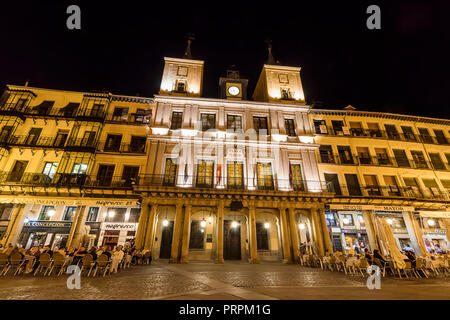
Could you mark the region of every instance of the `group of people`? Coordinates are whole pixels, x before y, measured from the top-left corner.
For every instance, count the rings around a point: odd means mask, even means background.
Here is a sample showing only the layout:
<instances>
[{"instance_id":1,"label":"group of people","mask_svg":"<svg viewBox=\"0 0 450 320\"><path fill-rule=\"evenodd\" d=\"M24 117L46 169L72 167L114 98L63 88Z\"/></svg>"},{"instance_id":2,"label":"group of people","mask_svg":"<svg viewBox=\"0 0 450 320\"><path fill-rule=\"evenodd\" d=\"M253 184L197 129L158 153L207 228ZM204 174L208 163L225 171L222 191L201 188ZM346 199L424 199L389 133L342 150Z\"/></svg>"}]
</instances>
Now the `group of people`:
<instances>
[{"instance_id":1,"label":"group of people","mask_svg":"<svg viewBox=\"0 0 450 320\"><path fill-rule=\"evenodd\" d=\"M119 245L111 249L108 245L106 245L99 247L93 246L89 249L82 245L77 248L60 248L56 247L52 250L48 245L44 246L36 246L26 249L19 245L14 246L11 244L5 247L0 246L0 252L6 255L10 259L13 255L17 253L21 255L21 261L23 261L24 273L27 274L34 273L39 266L39 257L43 254L48 253L51 259L56 252L66 259L66 265L81 265L83 259L87 254L91 255L95 264L98 257L103 254L106 255L111 262L110 273L117 273L119 265L123 260L127 263L136 265L144 263L145 256L149 251L148 249L140 250L138 249L132 244L127 243L126 247ZM151 263L152 258L150 253L149 259L149 263Z\"/></svg>"}]
</instances>

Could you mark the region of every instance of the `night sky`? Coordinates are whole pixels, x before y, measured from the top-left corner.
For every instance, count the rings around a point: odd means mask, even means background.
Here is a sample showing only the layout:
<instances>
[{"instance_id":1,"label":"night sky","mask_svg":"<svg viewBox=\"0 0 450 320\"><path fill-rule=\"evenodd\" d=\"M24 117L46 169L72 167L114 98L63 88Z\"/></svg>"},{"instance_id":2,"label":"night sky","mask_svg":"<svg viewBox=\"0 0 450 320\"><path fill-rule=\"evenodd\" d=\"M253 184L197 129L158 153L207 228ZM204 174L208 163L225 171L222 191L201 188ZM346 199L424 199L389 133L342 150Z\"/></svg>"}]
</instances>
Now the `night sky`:
<instances>
[{"instance_id":1,"label":"night sky","mask_svg":"<svg viewBox=\"0 0 450 320\"><path fill-rule=\"evenodd\" d=\"M185 34L192 31L197 38L192 45L192 58L205 60L203 96L218 97L218 80L230 65L235 64L243 77L249 79L249 91L251 95L267 55L265 39L272 39L274 57L284 65L302 67L301 75L307 102L321 108L339 109L351 104L359 110L367 110L450 118L449 18L450 14L448 1L389 1L396 3L369 1L333 1L257 2L243 6L243 1L210 1L208 5L195 5L194 0L181 6L171 1L117 1L18 1L2 4L0 15L1 50L0 55L0 85L3 89L6 84L22 85L29 79L30 86L81 91L109 91L116 94L137 95L151 97L158 92L163 70L163 57L182 57L185 47ZM66 7L72 3L81 6L81 30L67 30L66 25ZM375 3L381 7L381 30L369 30L366 26L366 7Z\"/></svg>"}]
</instances>

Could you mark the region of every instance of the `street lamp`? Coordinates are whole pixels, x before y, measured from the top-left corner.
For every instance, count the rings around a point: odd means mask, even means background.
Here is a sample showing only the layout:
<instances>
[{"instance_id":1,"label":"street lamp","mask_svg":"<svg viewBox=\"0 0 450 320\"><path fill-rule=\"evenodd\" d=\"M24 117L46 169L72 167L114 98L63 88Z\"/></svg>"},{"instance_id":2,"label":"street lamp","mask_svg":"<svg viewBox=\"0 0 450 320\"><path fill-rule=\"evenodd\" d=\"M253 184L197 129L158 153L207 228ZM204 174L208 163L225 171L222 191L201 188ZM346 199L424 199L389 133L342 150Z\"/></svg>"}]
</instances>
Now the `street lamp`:
<instances>
[{"instance_id":1,"label":"street lamp","mask_svg":"<svg viewBox=\"0 0 450 320\"><path fill-rule=\"evenodd\" d=\"M52 209L48 211L48 216L51 217L57 212L53 209Z\"/></svg>"},{"instance_id":2,"label":"street lamp","mask_svg":"<svg viewBox=\"0 0 450 320\"><path fill-rule=\"evenodd\" d=\"M270 227L270 224L267 222L264 223L264 228L267 229Z\"/></svg>"},{"instance_id":3,"label":"street lamp","mask_svg":"<svg viewBox=\"0 0 450 320\"><path fill-rule=\"evenodd\" d=\"M164 219L162 223L164 227L167 227L169 223L170 222L166 219Z\"/></svg>"},{"instance_id":4,"label":"street lamp","mask_svg":"<svg viewBox=\"0 0 450 320\"><path fill-rule=\"evenodd\" d=\"M385 221L390 225L392 225L393 221L391 218L389 218Z\"/></svg>"},{"instance_id":5,"label":"street lamp","mask_svg":"<svg viewBox=\"0 0 450 320\"><path fill-rule=\"evenodd\" d=\"M202 220L200 224L202 228L205 228L206 226L206 221L204 220Z\"/></svg>"},{"instance_id":6,"label":"street lamp","mask_svg":"<svg viewBox=\"0 0 450 320\"><path fill-rule=\"evenodd\" d=\"M300 230L306 229L305 228L305 224L303 223L301 223L298 225Z\"/></svg>"},{"instance_id":7,"label":"street lamp","mask_svg":"<svg viewBox=\"0 0 450 320\"><path fill-rule=\"evenodd\" d=\"M108 216L111 218L113 218L115 215L115 211L113 210L111 210L108 212Z\"/></svg>"},{"instance_id":8,"label":"street lamp","mask_svg":"<svg viewBox=\"0 0 450 320\"><path fill-rule=\"evenodd\" d=\"M435 225L435 221L432 219L427 219L427 222L430 227L433 227Z\"/></svg>"},{"instance_id":9,"label":"street lamp","mask_svg":"<svg viewBox=\"0 0 450 320\"><path fill-rule=\"evenodd\" d=\"M237 228L238 224L236 221L233 221L231 224L232 228Z\"/></svg>"}]
</instances>

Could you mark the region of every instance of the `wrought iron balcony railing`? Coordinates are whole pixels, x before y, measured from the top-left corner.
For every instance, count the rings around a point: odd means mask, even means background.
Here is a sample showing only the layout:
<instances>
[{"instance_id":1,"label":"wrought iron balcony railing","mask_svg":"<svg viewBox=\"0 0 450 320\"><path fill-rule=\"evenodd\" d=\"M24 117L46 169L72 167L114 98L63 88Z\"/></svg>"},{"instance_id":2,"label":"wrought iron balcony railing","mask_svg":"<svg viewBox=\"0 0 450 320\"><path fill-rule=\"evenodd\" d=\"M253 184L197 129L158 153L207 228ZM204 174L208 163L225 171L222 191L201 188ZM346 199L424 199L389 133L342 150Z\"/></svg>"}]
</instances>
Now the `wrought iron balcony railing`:
<instances>
[{"instance_id":1,"label":"wrought iron balcony railing","mask_svg":"<svg viewBox=\"0 0 450 320\"><path fill-rule=\"evenodd\" d=\"M127 144L123 143L119 144L110 144L102 140L99 144L98 151L103 152L109 152L128 153L145 154L147 150L145 142L144 144L136 144L138 143L131 144Z\"/></svg>"},{"instance_id":2,"label":"wrought iron balcony railing","mask_svg":"<svg viewBox=\"0 0 450 320\"><path fill-rule=\"evenodd\" d=\"M341 185L337 186L328 184L330 192L334 192L338 196L354 196L387 197L398 197L420 199L449 200L450 198L448 193L438 188L422 188L411 186L383 186L379 185L365 186L355 186Z\"/></svg>"}]
</instances>

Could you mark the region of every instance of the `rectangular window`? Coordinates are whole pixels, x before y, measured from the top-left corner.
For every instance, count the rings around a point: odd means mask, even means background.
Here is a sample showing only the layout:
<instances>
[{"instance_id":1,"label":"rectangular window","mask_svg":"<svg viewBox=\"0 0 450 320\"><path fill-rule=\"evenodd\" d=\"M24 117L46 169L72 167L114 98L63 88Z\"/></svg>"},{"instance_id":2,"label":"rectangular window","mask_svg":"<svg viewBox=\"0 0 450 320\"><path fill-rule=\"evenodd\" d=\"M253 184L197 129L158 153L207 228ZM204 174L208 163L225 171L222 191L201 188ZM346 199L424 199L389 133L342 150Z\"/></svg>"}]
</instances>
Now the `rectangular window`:
<instances>
[{"instance_id":1,"label":"rectangular window","mask_svg":"<svg viewBox=\"0 0 450 320\"><path fill-rule=\"evenodd\" d=\"M182 93L186 92L186 84L184 80L177 80L176 87L176 92L178 92Z\"/></svg>"},{"instance_id":2,"label":"rectangular window","mask_svg":"<svg viewBox=\"0 0 450 320\"><path fill-rule=\"evenodd\" d=\"M105 222L125 222L125 220L127 208L119 208L113 207L115 208L108 208L106 213Z\"/></svg>"},{"instance_id":3,"label":"rectangular window","mask_svg":"<svg viewBox=\"0 0 450 320\"><path fill-rule=\"evenodd\" d=\"M14 206L10 204L0 204L0 221L5 221L10 220L11 213L13 209Z\"/></svg>"},{"instance_id":4,"label":"rectangular window","mask_svg":"<svg viewBox=\"0 0 450 320\"><path fill-rule=\"evenodd\" d=\"M58 162L46 162L42 173L47 176L48 176L50 180L53 179L54 176L58 165Z\"/></svg>"},{"instance_id":5,"label":"rectangular window","mask_svg":"<svg viewBox=\"0 0 450 320\"><path fill-rule=\"evenodd\" d=\"M344 135L343 126L344 126L343 121L341 121L331 120L333 129L335 135Z\"/></svg>"},{"instance_id":6,"label":"rectangular window","mask_svg":"<svg viewBox=\"0 0 450 320\"><path fill-rule=\"evenodd\" d=\"M142 109L138 108L136 111L136 114L134 114L134 121L135 123L150 124L151 122L152 114L152 110L150 109Z\"/></svg>"},{"instance_id":7,"label":"rectangular window","mask_svg":"<svg viewBox=\"0 0 450 320\"><path fill-rule=\"evenodd\" d=\"M103 116L103 112L104 104L96 104L98 103L94 104L91 110L90 115L92 117L101 117Z\"/></svg>"},{"instance_id":8,"label":"rectangular window","mask_svg":"<svg viewBox=\"0 0 450 320\"><path fill-rule=\"evenodd\" d=\"M361 122L349 122L350 127L350 131L351 135L356 136L365 136L364 130L363 130Z\"/></svg>"},{"instance_id":9,"label":"rectangular window","mask_svg":"<svg viewBox=\"0 0 450 320\"><path fill-rule=\"evenodd\" d=\"M126 122L128 118L128 114L129 108L115 108L113 113L112 120L115 121Z\"/></svg>"},{"instance_id":10,"label":"rectangular window","mask_svg":"<svg viewBox=\"0 0 450 320\"><path fill-rule=\"evenodd\" d=\"M202 113L201 115L201 119L202 131L206 131L210 129L215 129L216 127L216 115L214 114L210 114Z\"/></svg>"},{"instance_id":11,"label":"rectangular window","mask_svg":"<svg viewBox=\"0 0 450 320\"><path fill-rule=\"evenodd\" d=\"M410 167L410 164L406 154L405 150L397 149L393 149L393 151L397 164L398 167Z\"/></svg>"},{"instance_id":12,"label":"rectangular window","mask_svg":"<svg viewBox=\"0 0 450 320\"><path fill-rule=\"evenodd\" d=\"M92 222L96 222L97 220L99 211L99 207L90 207L88 213L87 217L87 221Z\"/></svg>"},{"instance_id":13,"label":"rectangular window","mask_svg":"<svg viewBox=\"0 0 450 320\"><path fill-rule=\"evenodd\" d=\"M182 119L183 113L178 111L174 111L173 113L172 111L171 129L173 130L177 130L182 128Z\"/></svg>"},{"instance_id":14,"label":"rectangular window","mask_svg":"<svg viewBox=\"0 0 450 320\"><path fill-rule=\"evenodd\" d=\"M139 166L124 166L121 179L124 181L127 186L131 186L131 185L133 181L137 181L138 177L139 170Z\"/></svg>"},{"instance_id":15,"label":"rectangular window","mask_svg":"<svg viewBox=\"0 0 450 320\"><path fill-rule=\"evenodd\" d=\"M133 153L145 153L147 137L136 136L132 136L129 148L129 151Z\"/></svg>"},{"instance_id":16,"label":"rectangular window","mask_svg":"<svg viewBox=\"0 0 450 320\"><path fill-rule=\"evenodd\" d=\"M447 191L448 192L450 193L450 180L440 180L443 186Z\"/></svg>"},{"instance_id":17,"label":"rectangular window","mask_svg":"<svg viewBox=\"0 0 450 320\"><path fill-rule=\"evenodd\" d=\"M17 182L18 182L21 180L27 166L28 162L29 161L21 161L17 160L15 163L13 168L8 177L8 181Z\"/></svg>"},{"instance_id":18,"label":"rectangular window","mask_svg":"<svg viewBox=\"0 0 450 320\"><path fill-rule=\"evenodd\" d=\"M319 153L321 162L324 163L335 163L335 160L333 156L332 150L332 146L330 145L321 145L319 148Z\"/></svg>"},{"instance_id":19,"label":"rectangular window","mask_svg":"<svg viewBox=\"0 0 450 320\"><path fill-rule=\"evenodd\" d=\"M381 194L380 188L378 183L376 175L364 175L364 180L366 185L366 189L369 195L372 196L380 196Z\"/></svg>"},{"instance_id":20,"label":"rectangular window","mask_svg":"<svg viewBox=\"0 0 450 320\"><path fill-rule=\"evenodd\" d=\"M395 176L390 176L384 175L383 177L384 179L388 194L391 196L401 196L400 191L397 184Z\"/></svg>"},{"instance_id":21,"label":"rectangular window","mask_svg":"<svg viewBox=\"0 0 450 320\"><path fill-rule=\"evenodd\" d=\"M444 170L446 169L445 165L442 160L439 154L440 153L429 153L430 158L434 169L439 170Z\"/></svg>"},{"instance_id":22,"label":"rectangular window","mask_svg":"<svg viewBox=\"0 0 450 320\"><path fill-rule=\"evenodd\" d=\"M400 139L400 137L398 132L395 126L396 125L385 125L386 132L389 139L398 140Z\"/></svg>"},{"instance_id":23,"label":"rectangular window","mask_svg":"<svg viewBox=\"0 0 450 320\"><path fill-rule=\"evenodd\" d=\"M4 143L7 142L11 135L13 128L12 126L3 126L0 132L0 143Z\"/></svg>"},{"instance_id":24,"label":"rectangular window","mask_svg":"<svg viewBox=\"0 0 450 320\"><path fill-rule=\"evenodd\" d=\"M415 168L429 168L425 159L422 151L416 151L412 150L411 153L412 159L413 157L413 162L415 166Z\"/></svg>"},{"instance_id":25,"label":"rectangular window","mask_svg":"<svg viewBox=\"0 0 450 320\"><path fill-rule=\"evenodd\" d=\"M351 152L351 150L349 146L338 146L338 152L341 164L354 164L353 158Z\"/></svg>"},{"instance_id":26,"label":"rectangular window","mask_svg":"<svg viewBox=\"0 0 450 320\"><path fill-rule=\"evenodd\" d=\"M383 148L375 148L375 151L377 159L379 165L392 165L392 161L390 160L388 155L387 153L387 149Z\"/></svg>"},{"instance_id":27,"label":"rectangular window","mask_svg":"<svg viewBox=\"0 0 450 320\"><path fill-rule=\"evenodd\" d=\"M360 196L362 195L360 187L357 176L356 174L344 174L346 181L349 194L350 195Z\"/></svg>"},{"instance_id":28,"label":"rectangular window","mask_svg":"<svg viewBox=\"0 0 450 320\"><path fill-rule=\"evenodd\" d=\"M353 214L340 214L339 216L339 220L342 222L343 226L354 226Z\"/></svg>"},{"instance_id":29,"label":"rectangular window","mask_svg":"<svg viewBox=\"0 0 450 320\"><path fill-rule=\"evenodd\" d=\"M99 165L99 167L97 175L97 182L99 186L110 186L112 181L113 173L114 173L115 165Z\"/></svg>"},{"instance_id":30,"label":"rectangular window","mask_svg":"<svg viewBox=\"0 0 450 320\"><path fill-rule=\"evenodd\" d=\"M291 95L290 90L289 88L281 88L281 99L284 100L289 100L291 99Z\"/></svg>"},{"instance_id":31,"label":"rectangular window","mask_svg":"<svg viewBox=\"0 0 450 320\"><path fill-rule=\"evenodd\" d=\"M191 228L190 237L189 248L192 249L204 249L204 241L205 229L201 227L201 221L197 220L193 220L191 223Z\"/></svg>"},{"instance_id":32,"label":"rectangular window","mask_svg":"<svg viewBox=\"0 0 450 320\"><path fill-rule=\"evenodd\" d=\"M441 130L440 130L434 129L436 130L433 130L435 134L438 144L444 144L444 145L448 144L448 141L444 134L445 133Z\"/></svg>"},{"instance_id":33,"label":"rectangular window","mask_svg":"<svg viewBox=\"0 0 450 320\"><path fill-rule=\"evenodd\" d=\"M86 165L88 164L79 163L75 163L74 165L71 173L74 174L86 174L88 166Z\"/></svg>"},{"instance_id":34,"label":"rectangular window","mask_svg":"<svg viewBox=\"0 0 450 320\"><path fill-rule=\"evenodd\" d=\"M327 226L334 226L338 225L336 223L336 219L334 213L327 213L325 214Z\"/></svg>"},{"instance_id":35,"label":"rectangular window","mask_svg":"<svg viewBox=\"0 0 450 320\"><path fill-rule=\"evenodd\" d=\"M317 134L327 134L328 132L325 120L314 120L314 126L316 135Z\"/></svg>"},{"instance_id":36,"label":"rectangular window","mask_svg":"<svg viewBox=\"0 0 450 320\"><path fill-rule=\"evenodd\" d=\"M366 164L364 165L370 164L372 163L371 158L368 147L357 147L358 159L360 164Z\"/></svg>"},{"instance_id":37,"label":"rectangular window","mask_svg":"<svg viewBox=\"0 0 450 320\"><path fill-rule=\"evenodd\" d=\"M228 162L227 163L227 184L228 188L234 188L239 189L243 188L244 182L243 167L243 163L238 161L230 161Z\"/></svg>"},{"instance_id":38,"label":"rectangular window","mask_svg":"<svg viewBox=\"0 0 450 320\"><path fill-rule=\"evenodd\" d=\"M295 128L294 119L285 119L285 126L286 132L288 136L292 136L295 137L296 135Z\"/></svg>"},{"instance_id":39,"label":"rectangular window","mask_svg":"<svg viewBox=\"0 0 450 320\"><path fill-rule=\"evenodd\" d=\"M413 178L403 177L403 180L405 184L405 191L408 197L422 197L417 181Z\"/></svg>"},{"instance_id":40,"label":"rectangular window","mask_svg":"<svg viewBox=\"0 0 450 320\"><path fill-rule=\"evenodd\" d=\"M302 173L300 164L290 164L290 180L293 190L302 191L304 191L304 187Z\"/></svg>"},{"instance_id":41,"label":"rectangular window","mask_svg":"<svg viewBox=\"0 0 450 320\"><path fill-rule=\"evenodd\" d=\"M197 186L200 187L213 187L213 183L214 161L210 160L199 160L198 164L197 165Z\"/></svg>"},{"instance_id":42,"label":"rectangular window","mask_svg":"<svg viewBox=\"0 0 450 320\"><path fill-rule=\"evenodd\" d=\"M267 229L264 227L264 223L260 222L256 222L256 226L257 246L257 250L269 250L269 241Z\"/></svg>"},{"instance_id":43,"label":"rectangular window","mask_svg":"<svg viewBox=\"0 0 450 320\"><path fill-rule=\"evenodd\" d=\"M257 164L257 181L258 189L266 189L271 190L274 188L273 181L273 175L271 165L271 163L267 163L259 162Z\"/></svg>"},{"instance_id":44,"label":"rectangular window","mask_svg":"<svg viewBox=\"0 0 450 320\"><path fill-rule=\"evenodd\" d=\"M369 135L374 138L378 137L379 138L383 137L383 135L377 123L367 123L369 131Z\"/></svg>"},{"instance_id":45,"label":"rectangular window","mask_svg":"<svg viewBox=\"0 0 450 320\"><path fill-rule=\"evenodd\" d=\"M178 169L178 162L177 164L178 159L172 158L167 158L166 160L164 176L164 180L163 182L164 186L175 186L177 173Z\"/></svg>"},{"instance_id":46,"label":"rectangular window","mask_svg":"<svg viewBox=\"0 0 450 320\"><path fill-rule=\"evenodd\" d=\"M358 215L358 217L360 228L365 228L365 222L363 216L364 215Z\"/></svg>"},{"instance_id":47,"label":"rectangular window","mask_svg":"<svg viewBox=\"0 0 450 320\"><path fill-rule=\"evenodd\" d=\"M415 135L411 127L407 126L401 126L405 140L411 141L415 141L417 140Z\"/></svg>"},{"instance_id":48,"label":"rectangular window","mask_svg":"<svg viewBox=\"0 0 450 320\"><path fill-rule=\"evenodd\" d=\"M268 134L268 126L267 117L264 117L254 116L253 119L254 128L257 134L266 135Z\"/></svg>"},{"instance_id":49,"label":"rectangular window","mask_svg":"<svg viewBox=\"0 0 450 320\"><path fill-rule=\"evenodd\" d=\"M63 218L64 221L73 221L74 219L77 208L76 206L70 206L66 207Z\"/></svg>"},{"instance_id":50,"label":"rectangular window","mask_svg":"<svg viewBox=\"0 0 450 320\"><path fill-rule=\"evenodd\" d=\"M422 180L426 188L425 193L428 198L429 196L438 198L441 196L439 188L435 179L422 179Z\"/></svg>"},{"instance_id":51,"label":"rectangular window","mask_svg":"<svg viewBox=\"0 0 450 320\"><path fill-rule=\"evenodd\" d=\"M54 142L54 146L57 147L64 147L64 146L69 134L69 131L67 130L58 130L57 135Z\"/></svg>"},{"instance_id":52,"label":"rectangular window","mask_svg":"<svg viewBox=\"0 0 450 320\"><path fill-rule=\"evenodd\" d=\"M448 165L450 165L450 153L446 153L445 155L447 162Z\"/></svg>"},{"instance_id":53,"label":"rectangular window","mask_svg":"<svg viewBox=\"0 0 450 320\"><path fill-rule=\"evenodd\" d=\"M433 143L433 140L429 133L428 129L424 128L418 128L418 129L420 136L422 142L425 143Z\"/></svg>"},{"instance_id":54,"label":"rectangular window","mask_svg":"<svg viewBox=\"0 0 450 320\"><path fill-rule=\"evenodd\" d=\"M338 177L338 174L334 174L324 173L325 179L327 186L328 191L331 192L335 193L337 195L342 195Z\"/></svg>"},{"instance_id":55,"label":"rectangular window","mask_svg":"<svg viewBox=\"0 0 450 320\"><path fill-rule=\"evenodd\" d=\"M96 132L92 131L85 131L81 144L81 146L86 147L93 147L95 143Z\"/></svg>"},{"instance_id":56,"label":"rectangular window","mask_svg":"<svg viewBox=\"0 0 450 320\"><path fill-rule=\"evenodd\" d=\"M104 151L115 152L119 152L122 138L122 135L108 134L107 137L105 144Z\"/></svg>"},{"instance_id":57,"label":"rectangular window","mask_svg":"<svg viewBox=\"0 0 450 320\"><path fill-rule=\"evenodd\" d=\"M242 125L242 117L238 115L229 115L231 114L227 115L227 128L228 130L237 131L241 131L243 130Z\"/></svg>"},{"instance_id":58,"label":"rectangular window","mask_svg":"<svg viewBox=\"0 0 450 320\"><path fill-rule=\"evenodd\" d=\"M36 145L38 141L40 135L42 131L42 128L31 128L25 142L26 145Z\"/></svg>"},{"instance_id":59,"label":"rectangular window","mask_svg":"<svg viewBox=\"0 0 450 320\"><path fill-rule=\"evenodd\" d=\"M128 220L128 222L132 222L137 223L139 221L140 213L140 209L138 208L131 208L130 213Z\"/></svg>"},{"instance_id":60,"label":"rectangular window","mask_svg":"<svg viewBox=\"0 0 450 320\"><path fill-rule=\"evenodd\" d=\"M53 206L43 206L39 215L38 220L50 220L51 218L55 213L55 207Z\"/></svg>"}]
</instances>

